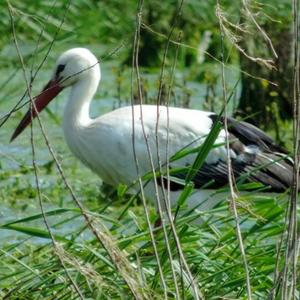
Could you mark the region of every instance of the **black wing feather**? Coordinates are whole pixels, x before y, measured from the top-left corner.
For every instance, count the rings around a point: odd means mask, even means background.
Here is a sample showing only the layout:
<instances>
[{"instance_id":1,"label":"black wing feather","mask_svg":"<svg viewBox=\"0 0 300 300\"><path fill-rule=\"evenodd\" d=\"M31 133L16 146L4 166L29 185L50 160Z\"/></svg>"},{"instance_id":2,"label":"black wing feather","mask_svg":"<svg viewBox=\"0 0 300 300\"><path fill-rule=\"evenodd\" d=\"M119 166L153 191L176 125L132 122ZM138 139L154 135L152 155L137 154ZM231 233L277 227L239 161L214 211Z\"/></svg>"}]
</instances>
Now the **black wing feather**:
<instances>
[{"instance_id":1,"label":"black wing feather","mask_svg":"<svg viewBox=\"0 0 300 300\"><path fill-rule=\"evenodd\" d=\"M234 136L242 143L247 146L252 145L258 146L261 150L271 152L288 153L287 150L280 146L270 137L260 129L253 125L249 123L242 121L235 120L234 118L227 118L228 130L230 134ZM209 117L215 122L217 118L217 115L213 114ZM220 122L224 123L224 118L222 117Z\"/></svg>"},{"instance_id":2,"label":"black wing feather","mask_svg":"<svg viewBox=\"0 0 300 300\"><path fill-rule=\"evenodd\" d=\"M283 148L275 143L272 138L256 127L246 122L240 122L232 118L227 118L228 127L231 150L236 154L232 159L232 170L236 181L242 178L244 183L254 182L258 182L268 187L267 192L282 192L289 188L292 184L293 172L293 162L287 155L287 151ZM205 163L198 171L196 175L193 179L196 188L216 189L225 186L228 182L228 176L227 161L220 159L214 163ZM172 191L183 189L183 185L175 182L170 182L170 187ZM174 175L181 179L185 179L186 173ZM210 117L215 123L217 116L213 114ZM223 118L220 122L224 122ZM255 151L248 151L252 149Z\"/></svg>"}]
</instances>

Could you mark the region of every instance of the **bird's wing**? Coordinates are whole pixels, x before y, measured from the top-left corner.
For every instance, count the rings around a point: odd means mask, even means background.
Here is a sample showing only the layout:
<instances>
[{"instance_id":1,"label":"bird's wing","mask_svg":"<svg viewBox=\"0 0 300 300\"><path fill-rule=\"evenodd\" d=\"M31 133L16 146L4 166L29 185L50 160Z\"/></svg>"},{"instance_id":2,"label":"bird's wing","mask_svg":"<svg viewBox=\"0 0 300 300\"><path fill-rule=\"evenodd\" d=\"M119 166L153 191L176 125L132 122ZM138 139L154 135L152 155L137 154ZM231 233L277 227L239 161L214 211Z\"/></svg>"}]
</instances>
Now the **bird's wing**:
<instances>
[{"instance_id":1,"label":"bird's wing","mask_svg":"<svg viewBox=\"0 0 300 300\"><path fill-rule=\"evenodd\" d=\"M287 151L278 145L268 136L264 132L252 125L245 122L240 122L232 118L228 118L228 132L230 144L230 154L232 166L232 172L237 182L249 183L250 182L257 182L267 187L267 192L280 192L285 190L292 185L293 169L293 162L287 155ZM228 183L228 169L226 156L222 155L211 161L207 160L197 172L193 179L196 188L202 188L213 189L221 187ZM183 185L177 182L171 182L170 189L175 190L183 189ZM187 172L178 173L173 176L183 180L186 178ZM213 114L209 117L215 122L217 116ZM225 148L225 144L219 147ZM223 118L220 122L224 122Z\"/></svg>"}]
</instances>

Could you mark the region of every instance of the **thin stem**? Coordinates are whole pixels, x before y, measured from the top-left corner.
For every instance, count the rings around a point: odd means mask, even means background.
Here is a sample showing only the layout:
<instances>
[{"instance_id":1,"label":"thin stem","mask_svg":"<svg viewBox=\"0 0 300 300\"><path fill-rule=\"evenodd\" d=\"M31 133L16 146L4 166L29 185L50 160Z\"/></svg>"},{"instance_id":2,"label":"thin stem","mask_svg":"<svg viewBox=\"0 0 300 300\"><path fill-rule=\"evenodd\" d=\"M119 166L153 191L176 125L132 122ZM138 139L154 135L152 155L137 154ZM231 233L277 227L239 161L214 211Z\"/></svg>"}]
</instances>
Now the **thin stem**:
<instances>
[{"instance_id":1,"label":"thin stem","mask_svg":"<svg viewBox=\"0 0 300 300\"><path fill-rule=\"evenodd\" d=\"M161 282L163 289L164 295L164 299L168 299L168 289L165 280L164 275L160 261L155 239L150 221L149 214L145 197L143 184L139 169L139 162L136 153L135 130L135 120L133 92L134 91L133 84L133 71L135 70L136 75L137 79L137 83L140 103L142 101L141 80L139 70L139 65L138 61L139 53L140 31L143 6L143 0L139 0L138 7L136 18L136 26L133 44L133 60L132 62L133 66L131 78L131 91L132 113L132 144L135 164L138 176L138 181L140 188L141 196L147 224L149 231L150 237L156 260ZM143 131L146 144L149 146L147 142L147 138L144 131L143 121L142 123Z\"/></svg>"},{"instance_id":2,"label":"thin stem","mask_svg":"<svg viewBox=\"0 0 300 300\"><path fill-rule=\"evenodd\" d=\"M32 158L32 163L34 170L35 178L35 182L37 190L38 198L40 207L45 225L49 234L55 251L54 252L57 256L62 267L64 271L71 283L78 295L81 300L85 299L79 288L69 273L62 259L58 254L56 250L56 242L51 230L50 226L47 220L43 206L40 189L38 173L37 171L35 151L33 139L33 135L32 124L31 126L31 135L30 142L31 140ZM15 46L21 65L24 79L26 84L27 90L31 102L30 109L32 115L34 108L36 110L31 93L31 88L29 83L27 79L25 65L19 47L16 35L14 23L13 14L9 1L7 0L8 8L11 22L13 38Z\"/></svg>"},{"instance_id":3,"label":"thin stem","mask_svg":"<svg viewBox=\"0 0 300 300\"><path fill-rule=\"evenodd\" d=\"M234 185L234 181L231 162L230 149L230 144L228 131L227 116L227 95L225 74L224 61L224 38L225 34L218 13L220 11L219 4L218 0L216 10L217 16L219 20L221 40L221 55L222 59L221 70L222 88L224 105L224 128L226 133L226 137L227 161L228 181L230 190L230 206L233 212L234 217L236 225L236 233L238 240L245 272L246 277L246 281L247 295L249 300L253 299L252 298L251 286L248 265L245 251L239 222L239 218L236 205L236 200L238 197L235 190Z\"/></svg>"}]
</instances>

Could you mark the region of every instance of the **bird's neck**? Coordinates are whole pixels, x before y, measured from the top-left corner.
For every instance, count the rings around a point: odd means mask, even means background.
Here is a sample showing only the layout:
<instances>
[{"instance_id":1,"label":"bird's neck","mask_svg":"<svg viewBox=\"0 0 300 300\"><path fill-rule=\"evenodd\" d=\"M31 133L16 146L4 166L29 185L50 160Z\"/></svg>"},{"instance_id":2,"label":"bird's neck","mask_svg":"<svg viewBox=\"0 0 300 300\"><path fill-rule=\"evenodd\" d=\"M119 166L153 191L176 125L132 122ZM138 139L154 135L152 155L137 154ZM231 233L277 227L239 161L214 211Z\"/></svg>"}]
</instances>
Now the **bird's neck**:
<instances>
[{"instance_id":1,"label":"bird's neck","mask_svg":"<svg viewBox=\"0 0 300 300\"><path fill-rule=\"evenodd\" d=\"M95 95L98 85L99 81L94 78L87 76L73 85L70 94L64 113L64 130L66 131L73 130L75 126L75 128L79 128L87 126L93 121L90 117L90 105L94 95Z\"/></svg>"}]
</instances>

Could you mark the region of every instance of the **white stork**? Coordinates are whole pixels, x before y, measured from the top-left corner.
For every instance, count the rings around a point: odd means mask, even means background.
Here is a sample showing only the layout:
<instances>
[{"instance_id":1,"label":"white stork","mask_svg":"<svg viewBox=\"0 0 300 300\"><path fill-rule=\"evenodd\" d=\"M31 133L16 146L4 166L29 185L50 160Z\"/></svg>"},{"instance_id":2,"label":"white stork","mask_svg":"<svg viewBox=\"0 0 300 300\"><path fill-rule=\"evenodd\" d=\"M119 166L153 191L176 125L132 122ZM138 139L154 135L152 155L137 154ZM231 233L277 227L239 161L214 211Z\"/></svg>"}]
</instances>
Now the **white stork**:
<instances>
[{"instance_id":1,"label":"white stork","mask_svg":"<svg viewBox=\"0 0 300 300\"><path fill-rule=\"evenodd\" d=\"M215 113L196 110L152 105L139 105L120 108L94 119L90 117L90 105L99 83L101 75L99 63L95 56L88 50L83 48L74 48L63 53L57 61L52 78L41 93L35 100L36 111L28 111L13 134L11 140L17 137L40 111L60 92L65 88L71 87L70 95L64 111L63 126L66 141L73 154L107 183L114 186L121 184L131 185L139 175L145 174L151 170L150 159L147 152L146 139L151 150L154 168L158 167L158 157L163 167L170 157L185 147L194 148L202 144L210 131L217 117ZM233 173L237 179L248 173L246 182L258 182L268 187L268 191L280 192L285 190L291 186L293 164L286 156L286 151L274 143L272 139L259 129L245 122L241 122L228 118L228 133L230 140L230 154L232 162ZM197 172L193 179L195 190L189 201L190 206L200 205L200 208L205 210L213 207L218 199L207 201L207 195L214 190L227 184L227 154L225 143L226 132L223 128L215 142L218 146L211 150L202 166ZM170 168L184 168L193 165L196 154L192 153L168 164ZM183 184L171 180L170 185L171 202L174 206L183 188ZM145 194L148 198L153 200L155 196L153 179L145 188ZM187 173L175 173L172 177L184 179ZM157 184L166 188L166 181L160 179ZM140 174L137 174L136 164L134 153L138 162ZM159 110L159 119L156 118Z\"/></svg>"}]
</instances>

